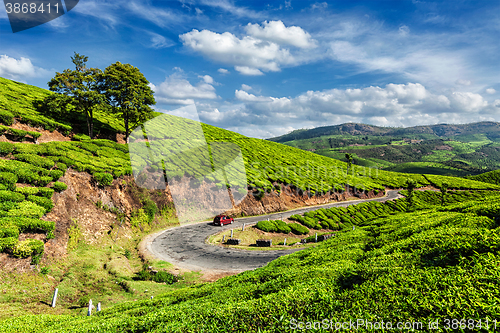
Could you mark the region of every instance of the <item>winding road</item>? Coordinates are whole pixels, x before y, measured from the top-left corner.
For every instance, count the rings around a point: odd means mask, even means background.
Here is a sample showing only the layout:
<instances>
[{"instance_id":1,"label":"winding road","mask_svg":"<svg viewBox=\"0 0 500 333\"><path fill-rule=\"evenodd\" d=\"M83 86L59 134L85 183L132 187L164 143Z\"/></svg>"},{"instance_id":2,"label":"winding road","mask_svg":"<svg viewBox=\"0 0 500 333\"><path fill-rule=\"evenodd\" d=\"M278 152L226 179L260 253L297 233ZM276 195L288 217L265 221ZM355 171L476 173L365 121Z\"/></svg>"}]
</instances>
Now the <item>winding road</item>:
<instances>
[{"instance_id":1,"label":"winding road","mask_svg":"<svg viewBox=\"0 0 500 333\"><path fill-rule=\"evenodd\" d=\"M210 270L232 272L239 272L258 268L279 257L302 249L256 251L242 250L210 245L204 242L209 236L225 229L241 228L243 224L249 225L265 219L277 219L286 218L294 214L300 214L321 208L342 207L369 201L376 201L383 202L400 197L397 190L388 190L385 197L338 202L296 209L284 212L279 212L261 216L248 217L235 219L234 223L221 227L215 226L210 222L204 222L181 226L165 230L152 236L145 244L147 250L157 258L173 264L181 268L192 270Z\"/></svg>"}]
</instances>

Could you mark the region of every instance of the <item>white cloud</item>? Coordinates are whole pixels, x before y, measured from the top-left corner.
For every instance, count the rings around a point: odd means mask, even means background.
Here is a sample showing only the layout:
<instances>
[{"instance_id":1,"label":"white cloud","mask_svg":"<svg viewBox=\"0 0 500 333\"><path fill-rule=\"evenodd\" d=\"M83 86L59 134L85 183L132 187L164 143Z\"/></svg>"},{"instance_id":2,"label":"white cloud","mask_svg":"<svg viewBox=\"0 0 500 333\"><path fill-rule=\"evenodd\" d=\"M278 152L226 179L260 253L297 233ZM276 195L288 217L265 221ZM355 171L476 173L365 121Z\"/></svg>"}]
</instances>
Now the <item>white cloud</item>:
<instances>
[{"instance_id":1,"label":"white cloud","mask_svg":"<svg viewBox=\"0 0 500 333\"><path fill-rule=\"evenodd\" d=\"M246 91L248 91L252 90L252 87L248 85L244 84L242 84L241 88Z\"/></svg>"},{"instance_id":2,"label":"white cloud","mask_svg":"<svg viewBox=\"0 0 500 333\"><path fill-rule=\"evenodd\" d=\"M207 82L211 80L211 77L207 75L202 77L202 80L195 85L193 85L179 73L175 73L166 78L158 87L153 85L152 89L154 90L157 101L169 104L192 104L199 99L217 99L218 97L212 84Z\"/></svg>"},{"instance_id":3,"label":"white cloud","mask_svg":"<svg viewBox=\"0 0 500 333\"><path fill-rule=\"evenodd\" d=\"M408 35L410 32L410 30L408 26L404 25L403 25L399 27L399 34L404 37Z\"/></svg>"},{"instance_id":4,"label":"white cloud","mask_svg":"<svg viewBox=\"0 0 500 333\"><path fill-rule=\"evenodd\" d=\"M224 74L228 74L231 72L229 71L228 70L223 68L219 68L218 71L219 73Z\"/></svg>"},{"instance_id":5,"label":"white cloud","mask_svg":"<svg viewBox=\"0 0 500 333\"><path fill-rule=\"evenodd\" d=\"M11 79L21 79L44 76L49 74L47 70L37 67L33 65L30 59L23 57L17 59L10 57L6 55L0 55L0 76L5 77Z\"/></svg>"},{"instance_id":6,"label":"white cloud","mask_svg":"<svg viewBox=\"0 0 500 333\"><path fill-rule=\"evenodd\" d=\"M190 32L180 35L180 39L183 41L184 45L214 60L229 64L234 65L236 70L247 75L260 75L264 71L279 71L281 65L291 64L296 62L294 58L290 53L288 49L283 49L277 44L260 40L250 36L246 36L241 39L228 32L220 34L207 30L198 31L194 29Z\"/></svg>"},{"instance_id":7,"label":"white cloud","mask_svg":"<svg viewBox=\"0 0 500 333\"><path fill-rule=\"evenodd\" d=\"M256 96L252 94L250 94L245 91L239 90L235 90L235 98L241 101L254 102L269 102L273 101L273 98L269 97L260 96Z\"/></svg>"},{"instance_id":8,"label":"white cloud","mask_svg":"<svg viewBox=\"0 0 500 333\"><path fill-rule=\"evenodd\" d=\"M492 88L488 88L487 90L486 88L486 93L491 94L495 94L496 92L496 90Z\"/></svg>"},{"instance_id":9,"label":"white cloud","mask_svg":"<svg viewBox=\"0 0 500 333\"><path fill-rule=\"evenodd\" d=\"M262 27L258 24L253 24L249 23L246 27L246 31L249 35L261 40L271 41L280 45L290 45L302 48L312 48L316 47L316 41L311 38L311 35L298 26L292 26L286 27L282 21L264 21Z\"/></svg>"},{"instance_id":10,"label":"white cloud","mask_svg":"<svg viewBox=\"0 0 500 333\"><path fill-rule=\"evenodd\" d=\"M235 16L242 17L259 18L261 14L252 10L248 9L244 7L239 7L235 5L232 1L224 0L202 0L201 2L205 5L224 10L230 13Z\"/></svg>"},{"instance_id":11,"label":"white cloud","mask_svg":"<svg viewBox=\"0 0 500 333\"><path fill-rule=\"evenodd\" d=\"M240 74L251 76L257 76L264 75L259 69L253 68L246 66L235 66L235 70L239 72L240 72Z\"/></svg>"},{"instance_id":12,"label":"white cloud","mask_svg":"<svg viewBox=\"0 0 500 333\"><path fill-rule=\"evenodd\" d=\"M199 116L204 121L227 128L227 124L231 124L233 130L252 136L268 137L287 133L290 129L309 128L351 122L367 123L384 126L409 126L439 123L461 123L494 120L493 115L500 114L500 100L490 104L480 95L472 92L453 92L442 94L431 92L419 83L408 83L406 84L388 84L384 87L372 86L360 89L334 89L319 91L307 91L293 98L285 97L256 96L243 90L235 90L235 96L238 104L218 108L215 114L213 110L205 109Z\"/></svg>"},{"instance_id":13,"label":"white cloud","mask_svg":"<svg viewBox=\"0 0 500 333\"><path fill-rule=\"evenodd\" d=\"M205 83L212 85L214 84L214 81L212 77L208 75L203 75L205 76L200 76L198 77L202 78Z\"/></svg>"},{"instance_id":14,"label":"white cloud","mask_svg":"<svg viewBox=\"0 0 500 333\"><path fill-rule=\"evenodd\" d=\"M321 9L326 9L328 7L328 3L324 2L320 3L317 2L313 4L312 3L311 8L312 10Z\"/></svg>"},{"instance_id":15,"label":"white cloud","mask_svg":"<svg viewBox=\"0 0 500 333\"><path fill-rule=\"evenodd\" d=\"M172 46L176 44L175 43L169 39L159 34L152 32L148 32L150 36L150 40L151 42L150 47L157 49L167 48Z\"/></svg>"}]
</instances>

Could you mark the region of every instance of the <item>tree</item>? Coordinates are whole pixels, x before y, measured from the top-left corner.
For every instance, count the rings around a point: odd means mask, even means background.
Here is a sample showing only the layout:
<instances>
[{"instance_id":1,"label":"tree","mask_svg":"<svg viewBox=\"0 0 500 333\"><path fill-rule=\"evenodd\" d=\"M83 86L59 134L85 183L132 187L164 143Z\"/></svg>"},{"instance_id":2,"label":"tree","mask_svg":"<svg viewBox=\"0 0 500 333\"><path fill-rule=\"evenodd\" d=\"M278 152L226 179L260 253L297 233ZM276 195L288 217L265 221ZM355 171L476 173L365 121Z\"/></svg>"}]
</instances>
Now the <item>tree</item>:
<instances>
[{"instance_id":1,"label":"tree","mask_svg":"<svg viewBox=\"0 0 500 333\"><path fill-rule=\"evenodd\" d=\"M345 156L346 159L348 164L347 173L348 175L351 168L353 160L352 154L350 154L346 153Z\"/></svg>"},{"instance_id":2,"label":"tree","mask_svg":"<svg viewBox=\"0 0 500 333\"><path fill-rule=\"evenodd\" d=\"M87 68L86 64L89 58L75 52L71 60L75 66L75 70L66 69L62 73L56 72L55 76L48 84L50 90L71 97L74 108L77 112L85 113L87 126L88 134L92 139L93 135L93 112L95 107L104 101L103 97L100 92L100 88L102 77L102 71L97 68Z\"/></svg>"},{"instance_id":3,"label":"tree","mask_svg":"<svg viewBox=\"0 0 500 333\"><path fill-rule=\"evenodd\" d=\"M445 182L443 182L439 187L440 192L441 190L441 205L444 205L445 197L446 194L449 187L449 185Z\"/></svg>"},{"instance_id":4,"label":"tree","mask_svg":"<svg viewBox=\"0 0 500 333\"><path fill-rule=\"evenodd\" d=\"M417 184L416 183L413 179L409 178L408 178L406 182L406 186L408 190L408 200L410 205L410 209L412 209L414 206L414 200L413 202L414 196L414 191L416 187Z\"/></svg>"},{"instance_id":5,"label":"tree","mask_svg":"<svg viewBox=\"0 0 500 333\"><path fill-rule=\"evenodd\" d=\"M117 113L124 121L126 140L128 140L131 130L138 126L149 119L153 118L153 109L149 106L156 104L151 88L148 85L149 83L139 69L129 64L123 64L116 62L105 69L104 74L103 89L108 103L112 106L113 112Z\"/></svg>"}]
</instances>

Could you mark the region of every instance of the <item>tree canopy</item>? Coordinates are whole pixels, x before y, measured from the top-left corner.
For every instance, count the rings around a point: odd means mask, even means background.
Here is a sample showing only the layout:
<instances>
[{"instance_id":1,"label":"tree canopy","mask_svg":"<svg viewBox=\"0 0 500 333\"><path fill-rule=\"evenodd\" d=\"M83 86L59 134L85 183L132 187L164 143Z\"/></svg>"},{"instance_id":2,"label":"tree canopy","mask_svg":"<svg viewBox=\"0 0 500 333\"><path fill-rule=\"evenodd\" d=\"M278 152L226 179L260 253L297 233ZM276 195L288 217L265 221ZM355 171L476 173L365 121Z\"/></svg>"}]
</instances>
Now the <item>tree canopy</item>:
<instances>
[{"instance_id":1,"label":"tree canopy","mask_svg":"<svg viewBox=\"0 0 500 333\"><path fill-rule=\"evenodd\" d=\"M127 140L131 131L137 126L153 117L153 110L150 106L156 104L152 89L148 86L149 83L139 69L129 64L124 64L117 62L105 68L103 79L103 89L107 102L112 106L112 110L118 114L124 120L125 134Z\"/></svg>"}]
</instances>

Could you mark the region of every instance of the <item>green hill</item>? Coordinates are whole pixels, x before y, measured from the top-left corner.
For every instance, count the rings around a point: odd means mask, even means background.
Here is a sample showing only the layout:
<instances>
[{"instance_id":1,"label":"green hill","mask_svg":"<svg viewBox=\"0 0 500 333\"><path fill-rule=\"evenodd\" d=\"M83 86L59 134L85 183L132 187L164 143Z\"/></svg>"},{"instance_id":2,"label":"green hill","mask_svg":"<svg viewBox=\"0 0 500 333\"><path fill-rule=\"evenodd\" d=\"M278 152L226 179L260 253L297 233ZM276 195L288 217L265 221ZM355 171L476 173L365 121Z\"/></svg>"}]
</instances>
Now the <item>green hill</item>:
<instances>
[{"instance_id":1,"label":"green hill","mask_svg":"<svg viewBox=\"0 0 500 333\"><path fill-rule=\"evenodd\" d=\"M445 124L404 128L387 128L361 124L344 124L297 131L268 140L278 142L339 160L345 160L345 153L354 155L354 163L359 165L377 167L385 170L410 173L424 173L457 176L475 175L500 168L500 124L493 122L482 122L473 124L455 125L449 125Z\"/></svg>"},{"instance_id":2,"label":"green hill","mask_svg":"<svg viewBox=\"0 0 500 333\"><path fill-rule=\"evenodd\" d=\"M493 295L498 295L500 236L497 219L500 208L497 194L469 196L462 198L468 202L436 208L433 204L439 195L435 193L423 193L417 196L420 209L411 213L401 212L385 217L368 218L353 231L338 232L337 236L315 247L280 258L259 269L249 271L208 284L197 285L167 293L150 300L129 302L104 310L92 317L43 315L12 318L0 323L0 332L227 332L289 332L298 327L329 328L353 320L360 332L373 331L373 326L383 322L394 327L400 322L417 330L427 331L430 322L438 321L441 328L462 326L464 331L495 332L494 323L500 308ZM372 211L385 211L373 205Z\"/></svg>"},{"instance_id":3,"label":"green hill","mask_svg":"<svg viewBox=\"0 0 500 333\"><path fill-rule=\"evenodd\" d=\"M309 215L317 224L333 218L345 224L335 237L317 246L276 260L262 268L210 283L179 289L147 301L128 302L105 310L94 317L41 315L10 318L0 323L0 332L228 332L278 332L290 330L290 321L349 320L355 314L356 318L412 321L445 318L496 319L500 309L490 298L498 293L498 252L500 241L498 230L498 185L470 179L422 174L406 174L353 165L347 173L347 163L278 143L248 137L202 123L203 131L208 142L233 142L241 149L247 174L247 185L257 198L267 192L278 193L281 183L314 195L329 191L343 192L348 187L357 191L382 191L386 188L403 188L410 177L420 186L432 185L440 188L445 182L451 190L463 189L473 191L417 192L412 206L406 198L382 205L375 203L342 210L323 211ZM20 234L36 231L46 232L46 240L53 237L55 223L41 219L53 208L52 193L65 190L65 185L57 181L70 169L92 174L94 182L105 188L116 178L131 174L128 146L104 139L91 140L75 133L73 116L57 120L45 117L33 106L33 102L50 93L44 90L2 79L0 83L0 121L7 131L13 131L12 121L32 122L34 133L8 132L9 142L0 142L0 250L22 258L30 256L35 264L44 250L44 240L19 241ZM37 124L69 132L73 141L34 144L22 142L28 136L36 137ZM97 114L97 120L108 132L120 131L117 119L105 114ZM101 262L85 266L78 279L95 281L93 288L108 282L101 278L90 279L91 269L101 269ZM172 116L165 116L171 124L171 132L181 131L194 121ZM150 198L143 197L141 218L159 211ZM126 287L130 279L114 273L112 284L121 280ZM183 176L193 176L193 168L182 164ZM2 302L15 302L15 298L2 297ZM61 273L68 281L72 276Z\"/></svg>"}]
</instances>

